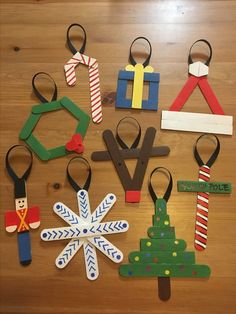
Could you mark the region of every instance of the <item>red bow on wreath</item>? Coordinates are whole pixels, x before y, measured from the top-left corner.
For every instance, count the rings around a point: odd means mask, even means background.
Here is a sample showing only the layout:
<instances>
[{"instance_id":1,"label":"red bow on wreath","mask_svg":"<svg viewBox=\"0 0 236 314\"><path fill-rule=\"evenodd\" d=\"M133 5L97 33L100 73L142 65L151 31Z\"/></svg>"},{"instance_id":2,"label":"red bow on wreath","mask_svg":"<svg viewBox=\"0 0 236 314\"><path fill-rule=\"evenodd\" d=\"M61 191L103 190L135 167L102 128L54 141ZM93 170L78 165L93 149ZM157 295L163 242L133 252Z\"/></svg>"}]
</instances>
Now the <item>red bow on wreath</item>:
<instances>
[{"instance_id":1,"label":"red bow on wreath","mask_svg":"<svg viewBox=\"0 0 236 314\"><path fill-rule=\"evenodd\" d=\"M81 134L77 133L79 134L74 134L69 142L66 143L66 147L65 145L67 151L73 151L79 154L82 153L83 153L84 149L84 145L82 143L82 138Z\"/></svg>"}]
</instances>

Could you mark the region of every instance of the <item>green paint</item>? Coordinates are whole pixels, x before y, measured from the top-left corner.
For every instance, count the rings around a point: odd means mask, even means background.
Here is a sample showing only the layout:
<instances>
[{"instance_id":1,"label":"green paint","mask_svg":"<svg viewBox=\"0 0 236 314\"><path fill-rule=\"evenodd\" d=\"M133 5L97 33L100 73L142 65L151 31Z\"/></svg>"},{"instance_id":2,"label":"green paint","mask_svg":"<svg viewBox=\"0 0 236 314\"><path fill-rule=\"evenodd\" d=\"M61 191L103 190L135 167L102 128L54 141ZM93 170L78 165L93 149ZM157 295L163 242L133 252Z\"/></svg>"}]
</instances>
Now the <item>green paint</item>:
<instances>
[{"instance_id":1,"label":"green paint","mask_svg":"<svg viewBox=\"0 0 236 314\"><path fill-rule=\"evenodd\" d=\"M32 112L22 129L19 135L20 139L24 140L30 147L38 156L41 160L45 161L56 158L61 157L74 152L67 152L65 147L66 143L62 143L63 145L54 148L46 149L42 143L33 135L33 131L35 127L39 121L41 116L45 113L52 112L56 110L65 110L69 112L72 116L78 120L78 123L76 128L75 133L80 133L83 139L87 131L89 125L90 117L83 111L79 108L71 101L67 97L63 97L61 100L48 103L43 103L32 107Z\"/></svg>"},{"instance_id":2,"label":"green paint","mask_svg":"<svg viewBox=\"0 0 236 314\"><path fill-rule=\"evenodd\" d=\"M207 265L203 265L173 264L159 264L150 263L146 264L125 264L120 266L119 270L120 276L133 277L182 277L180 278L187 277L193 277L197 278L208 277L210 276L210 269Z\"/></svg>"},{"instance_id":3,"label":"green paint","mask_svg":"<svg viewBox=\"0 0 236 314\"><path fill-rule=\"evenodd\" d=\"M169 215L163 215L162 217L159 215L153 215L153 225L157 227L165 227L170 226L170 220Z\"/></svg>"},{"instance_id":4,"label":"green paint","mask_svg":"<svg viewBox=\"0 0 236 314\"><path fill-rule=\"evenodd\" d=\"M140 242L140 249L146 251L160 250L165 251L181 251L185 250L186 246L186 242L184 240L174 239L141 239Z\"/></svg>"},{"instance_id":5,"label":"green paint","mask_svg":"<svg viewBox=\"0 0 236 314\"><path fill-rule=\"evenodd\" d=\"M175 239L175 228L173 227L158 227L154 226L149 228L148 229L148 234L150 238L163 239Z\"/></svg>"},{"instance_id":6,"label":"green paint","mask_svg":"<svg viewBox=\"0 0 236 314\"><path fill-rule=\"evenodd\" d=\"M169 216L167 213L166 204L164 200L158 199L155 205L155 215L153 215L153 226L148 229L148 234L150 238L140 240L140 251L129 253L129 264L120 265L119 272L121 276L130 277L193 277L198 278L210 276L210 268L206 265L199 265L195 264L195 253L185 251L186 247L186 242L181 239L176 239L175 234L175 228L170 226L170 221ZM169 223L166 226L165 222Z\"/></svg>"},{"instance_id":7,"label":"green paint","mask_svg":"<svg viewBox=\"0 0 236 314\"><path fill-rule=\"evenodd\" d=\"M50 112L62 109L62 106L60 101L54 101L50 103L44 103L36 105L32 107L32 113L37 114L42 114L48 112Z\"/></svg>"},{"instance_id":8,"label":"green paint","mask_svg":"<svg viewBox=\"0 0 236 314\"><path fill-rule=\"evenodd\" d=\"M177 181L177 188L179 192L204 192L213 193L226 194L230 194L232 190L232 188L231 183L225 182L210 182L192 181Z\"/></svg>"},{"instance_id":9,"label":"green paint","mask_svg":"<svg viewBox=\"0 0 236 314\"><path fill-rule=\"evenodd\" d=\"M36 125L40 118L40 115L38 114L31 114L27 120L24 126L19 135L19 138L22 140L26 140L30 135L33 131Z\"/></svg>"},{"instance_id":10,"label":"green paint","mask_svg":"<svg viewBox=\"0 0 236 314\"><path fill-rule=\"evenodd\" d=\"M139 263L143 264L144 263L154 263L163 264L161 263L168 264L194 264L195 262L195 254L194 252L190 252L180 251L179 252L173 251L148 251L144 252L131 252L129 255L129 261L136 264Z\"/></svg>"}]
</instances>

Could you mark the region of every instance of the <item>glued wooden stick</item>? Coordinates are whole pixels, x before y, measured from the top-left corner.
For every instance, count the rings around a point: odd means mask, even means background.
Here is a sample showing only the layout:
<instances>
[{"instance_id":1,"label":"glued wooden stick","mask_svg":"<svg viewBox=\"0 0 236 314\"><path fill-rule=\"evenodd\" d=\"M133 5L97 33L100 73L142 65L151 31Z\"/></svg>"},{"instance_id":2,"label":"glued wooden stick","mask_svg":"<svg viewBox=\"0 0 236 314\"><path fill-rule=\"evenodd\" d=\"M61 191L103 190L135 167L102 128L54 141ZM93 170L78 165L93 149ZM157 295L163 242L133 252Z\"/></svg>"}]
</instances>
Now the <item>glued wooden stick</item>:
<instances>
[{"instance_id":1,"label":"glued wooden stick","mask_svg":"<svg viewBox=\"0 0 236 314\"><path fill-rule=\"evenodd\" d=\"M119 151L123 159L128 159L139 158L140 152L140 148L131 148L127 149L120 149ZM158 147L153 147L151 150L150 157L157 157L166 156L169 154L170 150L171 149L167 146L156 146ZM98 152L93 152L91 155L91 159L94 161L106 161L111 160L111 157L108 151L96 151Z\"/></svg>"}]
</instances>

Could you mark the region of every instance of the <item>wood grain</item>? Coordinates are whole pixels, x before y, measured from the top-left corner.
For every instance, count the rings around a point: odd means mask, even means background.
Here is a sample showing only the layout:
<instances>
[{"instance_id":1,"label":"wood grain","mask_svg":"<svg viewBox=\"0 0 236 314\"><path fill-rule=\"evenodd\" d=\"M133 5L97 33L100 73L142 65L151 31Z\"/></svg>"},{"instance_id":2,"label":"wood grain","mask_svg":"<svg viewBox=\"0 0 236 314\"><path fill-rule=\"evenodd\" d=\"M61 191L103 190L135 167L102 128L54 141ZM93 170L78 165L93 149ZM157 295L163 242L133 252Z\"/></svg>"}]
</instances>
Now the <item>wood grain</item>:
<instances>
[{"instance_id":1,"label":"wood grain","mask_svg":"<svg viewBox=\"0 0 236 314\"><path fill-rule=\"evenodd\" d=\"M93 169L93 177L90 190L91 208L95 208L106 193L114 192L119 200L108 216L108 220L127 219L131 225L127 234L110 235L108 239L123 251L126 263L129 251L139 250L139 239L146 236L147 228L152 225L153 205L147 189L148 175L155 166L165 166L172 172L174 179L196 180L198 173L197 163L193 160L192 147L199 134L160 130L161 109L167 110L187 78L187 58L189 46L198 38L207 38L213 46L213 59L210 67L209 80L226 114L236 116L236 95L235 91L236 77L236 1L153 1L149 0L123 1L93 0L85 1L2 0L0 14L1 27L0 110L1 121L0 128L1 189L0 202L0 263L1 313L30 313L135 314L170 313L193 314L201 313L214 314L221 313L234 314L236 307L236 273L235 194L236 172L235 161L236 143L235 136L219 136L222 148L219 156L211 171L211 180L231 182L233 187L232 195L210 195L210 205L208 249L204 252L196 252L197 262L210 264L212 275L208 280L172 279L172 298L166 303L161 302L157 295L157 278L130 279L118 276L118 266L107 260L102 254L98 253L100 276L96 282L87 281L81 250L66 269L58 270L54 264L55 259L64 246L65 242L41 243L39 230L32 231L33 262L27 269L18 264L16 235L6 234L4 230L4 211L14 208L13 185L5 170L4 159L6 151L14 144L19 143L18 135L32 105L38 102L32 93L31 82L32 76L38 71L46 71L54 77L58 85L59 97L68 96L90 115L88 76L87 68L81 66L77 72L78 84L73 89L66 86L62 65L72 56L65 44L67 26L75 22L80 23L86 28L88 39L86 54L95 57L99 62L102 96L106 96L116 91L117 72L127 65L129 45L136 36L145 36L152 42L153 52L151 64L161 74L159 108L158 113L127 110L115 110L114 103L103 107L104 118L102 124L98 126L91 123L85 142L85 157L90 158L92 151L105 149L101 133L108 128L114 130L118 121L126 115L131 115L140 121L143 129L153 125L158 131L154 145L169 145L171 149L170 157L152 158L149 163L142 190L142 200L140 204L125 204L122 186L111 162L91 162ZM63 222L52 211L53 202L62 201L77 212L76 197L65 177L65 168L70 156L44 163L35 157L33 169L28 182L28 203L40 205L42 222L41 229L56 226L62 226ZM196 193L178 193L176 183L168 207L172 225L176 227L176 236L187 241L189 250L193 250L193 245ZM35 129L43 144L49 147L59 144L72 134L76 122L68 115L59 112L42 118L42 124ZM197 89L185 106L184 111L211 112ZM165 181L160 178L157 183L160 194L164 189ZM129 169L134 169L135 160L127 162ZM60 183L60 189L54 189L54 183ZM205 156L208 150L201 147L201 151Z\"/></svg>"}]
</instances>

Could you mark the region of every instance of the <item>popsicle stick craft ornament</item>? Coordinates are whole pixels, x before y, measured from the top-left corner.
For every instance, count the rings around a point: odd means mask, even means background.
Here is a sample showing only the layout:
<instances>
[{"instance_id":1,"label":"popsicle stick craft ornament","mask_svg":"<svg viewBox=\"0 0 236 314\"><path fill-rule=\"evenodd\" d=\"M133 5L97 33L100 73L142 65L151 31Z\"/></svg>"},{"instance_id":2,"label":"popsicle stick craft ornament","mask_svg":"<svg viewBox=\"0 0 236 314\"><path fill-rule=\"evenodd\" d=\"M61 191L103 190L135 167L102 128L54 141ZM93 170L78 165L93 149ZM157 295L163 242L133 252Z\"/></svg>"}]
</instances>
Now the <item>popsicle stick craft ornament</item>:
<instances>
[{"instance_id":1,"label":"popsicle stick craft ornament","mask_svg":"<svg viewBox=\"0 0 236 314\"><path fill-rule=\"evenodd\" d=\"M71 260L83 245L84 256L87 278L90 280L94 280L98 278L99 272L96 249L100 251L111 260L116 263L120 263L123 258L122 252L104 237L106 235L126 232L130 226L126 220L122 220L105 222L101 222L106 215L116 202L116 196L111 193L106 195L106 196L92 214L91 212L88 191L91 179L91 169L86 159L79 157L75 157L68 163L67 170L67 178L72 187L76 191L79 210L79 216L73 212L70 208L60 202L55 203L53 208L54 212L70 226L56 228L44 229L41 233L41 239L45 241L70 240L63 250L56 259L55 263L58 268L64 268ZM85 162L88 168L88 176L83 187L80 187L75 181L70 174L69 165L76 160Z\"/></svg>"},{"instance_id":2,"label":"popsicle stick craft ornament","mask_svg":"<svg viewBox=\"0 0 236 314\"><path fill-rule=\"evenodd\" d=\"M5 227L7 232L12 233L17 231L18 247L19 260L22 265L29 265L32 260L30 235L29 230L39 228L40 222L39 207L35 206L31 207L28 207L27 195L26 186L26 182L30 174L32 168L33 160L33 156L31 151L27 147L20 145L15 145L9 149L6 155L5 163L7 172L12 179L14 184L15 211L9 211L5 213ZM21 149L26 151L30 158L30 162L27 168L22 176L18 177L11 165L10 160L10 155L15 151Z\"/></svg>"},{"instance_id":3,"label":"popsicle stick craft ornament","mask_svg":"<svg viewBox=\"0 0 236 314\"><path fill-rule=\"evenodd\" d=\"M195 263L195 253L193 252L185 251L186 247L186 242L181 239L176 239L174 227L170 226L170 218L167 212L167 203L171 194L172 188L172 178L171 174L166 168L158 167L153 170L150 176L149 184L148 188L155 207L155 213L153 216L153 226L148 229L148 233L149 239L140 239L140 251L134 251L129 254L129 259L130 263L121 265L119 269L119 272L121 276L132 278L133 277L158 277L158 292L159 298L163 301L169 300L171 296L171 289L170 278L175 277L184 278L188 277L193 278L202 278L210 276L210 268L206 265L200 265ZM153 174L163 172L167 177L168 175L169 183L163 198L157 196L153 188L151 181Z\"/></svg>"},{"instance_id":4,"label":"popsicle stick craft ornament","mask_svg":"<svg viewBox=\"0 0 236 314\"><path fill-rule=\"evenodd\" d=\"M102 120L102 108L100 88L100 82L99 77L98 64L97 60L88 56L84 55L85 48L86 46L86 42L87 38L85 29L79 24L74 23L70 25L67 31L67 44L69 48L73 55L73 57L68 61L64 67L66 79L67 84L70 86L74 86L76 83L76 76L75 69L79 64L83 64L88 66L90 91L91 107L92 121L95 123L100 123ZM70 38L70 31L72 27L79 27L83 31L84 37L82 46L78 52L74 46Z\"/></svg>"},{"instance_id":5,"label":"popsicle stick craft ornament","mask_svg":"<svg viewBox=\"0 0 236 314\"><path fill-rule=\"evenodd\" d=\"M232 188L230 183L224 182L218 183L210 182L210 174L211 168L217 158L220 151L220 143L218 137L214 135L204 134L197 139L194 149L194 156L197 162L199 167L199 171L198 182L190 181L177 181L178 191L183 192L183 191L190 192L197 192L197 207L195 223L195 236L194 243L196 250L203 251L207 246L208 227L209 213L209 194L212 193L228 194L231 193ZM204 137L213 137L216 141L216 148L207 162L203 162L198 152L197 146L198 142Z\"/></svg>"},{"instance_id":6,"label":"popsicle stick craft ornament","mask_svg":"<svg viewBox=\"0 0 236 314\"><path fill-rule=\"evenodd\" d=\"M35 74L32 80L33 91L42 103L32 107L31 113L29 117L25 123L19 135L20 139L25 141L27 144L41 160L46 161L56 158L64 156L70 153L83 153L84 149L83 141L88 128L90 119L88 115L83 111L67 97L64 97L57 101L57 87L55 82L51 76L44 72L40 72ZM54 148L48 149L42 144L34 134L34 130L36 126L39 122L42 115L51 112L57 111L59 110L64 110L68 112L78 121L75 133L68 142L64 143L60 146ZM40 93L35 84L35 80L39 75L43 75L49 78L53 82L54 90L53 95L50 102Z\"/></svg>"},{"instance_id":7,"label":"popsicle stick craft ornament","mask_svg":"<svg viewBox=\"0 0 236 314\"><path fill-rule=\"evenodd\" d=\"M123 187L125 191L125 201L131 203L135 203L140 202L142 185L148 163L150 157L159 156L165 156L169 154L170 150L168 146L153 147L156 132L156 128L150 127L147 129L142 143L141 148L137 148L141 137L141 128L137 120L130 117L126 117L121 119L117 126L116 131L116 139L111 130L105 130L103 133L103 138L107 148L107 151L101 151L92 153L91 158L93 161L97 161L112 160ZM133 143L130 147L122 140L119 134L119 127L122 122L127 119L131 119L137 124L138 128L138 134ZM125 163L125 159L129 159L131 158L137 158L137 162L134 173L132 178L127 167ZM122 149L120 150L118 144Z\"/></svg>"},{"instance_id":8,"label":"popsicle stick craft ornament","mask_svg":"<svg viewBox=\"0 0 236 314\"><path fill-rule=\"evenodd\" d=\"M149 64L152 52L151 44L147 38L143 37L137 37L132 43L130 49L129 60L131 64L127 65L125 69L120 71L119 70L117 87L116 106L117 108L134 109L158 110L158 94L160 77L160 73L154 73L154 70ZM132 47L135 42L141 39L145 40L149 46L149 54L147 58L143 64L136 62L132 54ZM133 83L132 99L127 99L126 96L128 86L128 82L132 81ZM144 82L149 83L149 90L148 99L146 100L143 99L143 92Z\"/></svg>"},{"instance_id":9,"label":"popsicle stick craft ornament","mask_svg":"<svg viewBox=\"0 0 236 314\"><path fill-rule=\"evenodd\" d=\"M233 131L233 117L225 115L223 110L207 79L209 70L209 66L212 56L212 48L209 42L203 38L193 43L190 49L188 60L189 66L189 76L187 81L169 109L169 111L162 111L162 115L161 128L163 129L185 131L212 133L228 135L232 135ZM186 102L197 85L200 89L213 114L200 113L180 112ZM199 61L193 62L191 51L194 45L200 42L204 43L209 47L210 55L205 63Z\"/></svg>"}]
</instances>

